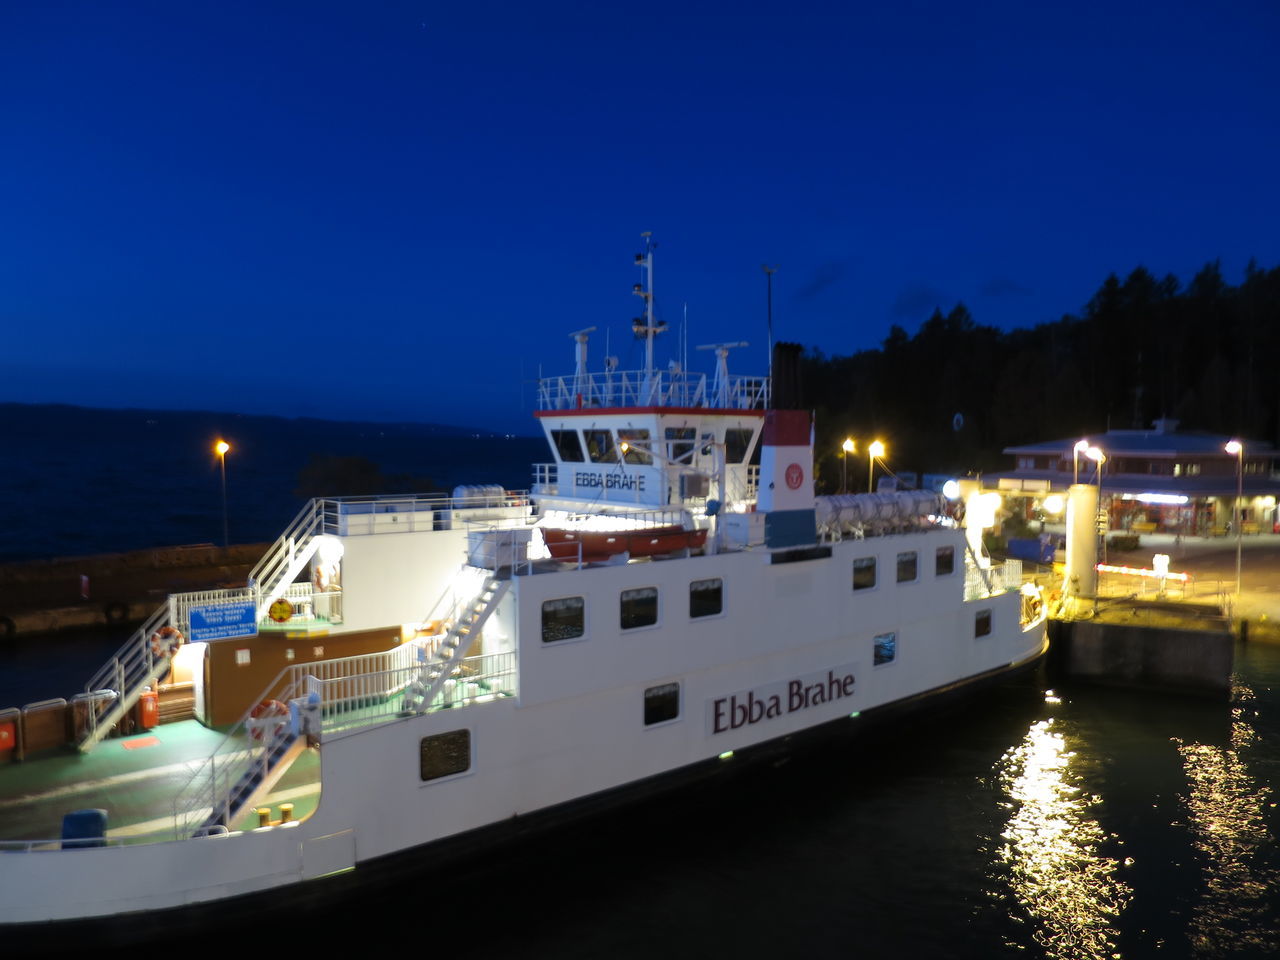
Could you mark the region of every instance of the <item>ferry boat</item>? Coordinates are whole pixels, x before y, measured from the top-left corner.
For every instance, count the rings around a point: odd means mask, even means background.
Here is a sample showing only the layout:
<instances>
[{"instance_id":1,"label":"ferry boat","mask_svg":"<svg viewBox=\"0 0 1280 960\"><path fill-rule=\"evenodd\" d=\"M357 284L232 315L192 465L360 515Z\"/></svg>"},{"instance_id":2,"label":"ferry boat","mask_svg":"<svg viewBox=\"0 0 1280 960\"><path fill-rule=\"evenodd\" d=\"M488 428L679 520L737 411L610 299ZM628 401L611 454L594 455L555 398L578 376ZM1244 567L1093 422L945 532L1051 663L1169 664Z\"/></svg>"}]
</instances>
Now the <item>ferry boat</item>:
<instances>
[{"instance_id":1,"label":"ferry boat","mask_svg":"<svg viewBox=\"0 0 1280 960\"><path fill-rule=\"evenodd\" d=\"M764 377L729 374L730 344L715 345L714 375L654 367L653 247L638 256L646 314L634 322L647 356L642 371L588 370L589 330L576 332L574 374L540 380L536 416L552 452L527 491L461 486L448 498L372 497L311 500L240 588L172 595L75 698L0 711L0 822L0 923L16 925L172 911L327 883L413 850L416 864L455 841L485 838L502 826L716 772L814 731L855 730L887 711L924 705L1034 664L1046 651L1045 608L1015 562L997 568L982 552L977 508L957 527L940 496L925 492L816 497L813 482L812 417ZM773 369L786 375L798 352L779 344Z\"/></svg>"}]
</instances>

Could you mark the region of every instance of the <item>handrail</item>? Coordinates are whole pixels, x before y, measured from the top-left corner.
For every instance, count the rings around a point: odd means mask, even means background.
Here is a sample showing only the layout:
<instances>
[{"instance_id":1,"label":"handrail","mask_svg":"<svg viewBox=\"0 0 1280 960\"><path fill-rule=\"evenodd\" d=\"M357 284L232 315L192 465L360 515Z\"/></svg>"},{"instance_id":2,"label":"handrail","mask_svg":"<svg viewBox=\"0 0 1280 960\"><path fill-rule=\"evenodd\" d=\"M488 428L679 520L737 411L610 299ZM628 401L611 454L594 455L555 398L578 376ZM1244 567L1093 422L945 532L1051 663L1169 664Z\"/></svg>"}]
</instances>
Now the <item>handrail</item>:
<instances>
[{"instance_id":1,"label":"handrail","mask_svg":"<svg viewBox=\"0 0 1280 960\"><path fill-rule=\"evenodd\" d=\"M613 371L541 379L538 384L539 410L569 410L595 406L604 408L644 406L691 407L713 409L766 409L769 403L770 381L768 377L731 375L724 382L716 381L714 390L708 389L708 374L698 372L640 371Z\"/></svg>"},{"instance_id":2,"label":"handrail","mask_svg":"<svg viewBox=\"0 0 1280 960\"><path fill-rule=\"evenodd\" d=\"M78 740L79 749L88 751L136 703L142 692L143 687L158 680L161 671L167 670L171 659L172 650L166 646L167 653L157 656L153 650L150 639L164 628L172 625L171 606L167 603L157 609L102 666L85 685L84 692L90 694L103 689L112 689L119 695L100 715L95 704L87 710L87 727Z\"/></svg>"}]
</instances>

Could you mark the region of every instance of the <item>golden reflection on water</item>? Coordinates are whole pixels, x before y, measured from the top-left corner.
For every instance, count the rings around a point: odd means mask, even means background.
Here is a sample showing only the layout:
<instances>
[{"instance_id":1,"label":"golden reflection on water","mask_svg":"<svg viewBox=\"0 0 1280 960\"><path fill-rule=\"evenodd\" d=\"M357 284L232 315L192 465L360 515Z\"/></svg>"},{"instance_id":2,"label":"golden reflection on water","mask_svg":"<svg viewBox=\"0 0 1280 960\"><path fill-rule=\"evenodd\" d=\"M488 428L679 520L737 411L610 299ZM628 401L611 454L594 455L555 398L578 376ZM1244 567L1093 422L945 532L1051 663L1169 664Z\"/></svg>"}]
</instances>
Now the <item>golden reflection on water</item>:
<instances>
[{"instance_id":1,"label":"golden reflection on water","mask_svg":"<svg viewBox=\"0 0 1280 960\"><path fill-rule=\"evenodd\" d=\"M1189 792L1184 801L1196 838L1196 847L1207 859L1204 870L1204 891L1189 924L1189 935L1198 955L1213 956L1276 945L1280 938L1280 924L1275 915L1277 872L1255 861L1255 854L1274 843L1266 822L1270 791L1266 785L1254 781L1240 753L1257 739L1257 731L1251 723L1253 690L1237 686L1229 746L1223 747L1175 741L1187 775Z\"/></svg>"},{"instance_id":2,"label":"golden reflection on water","mask_svg":"<svg viewBox=\"0 0 1280 960\"><path fill-rule=\"evenodd\" d=\"M1130 888L1116 877L1120 862L1099 852L1108 837L1089 810L1100 798L1087 795L1070 767L1075 754L1067 750L1063 735L1055 730L1052 718L1034 723L1021 743L1007 751L996 767L1010 813L997 854L1008 870L1006 882L1034 925L1033 938L1049 958L1106 958L1115 956L1116 919L1131 897Z\"/></svg>"}]
</instances>

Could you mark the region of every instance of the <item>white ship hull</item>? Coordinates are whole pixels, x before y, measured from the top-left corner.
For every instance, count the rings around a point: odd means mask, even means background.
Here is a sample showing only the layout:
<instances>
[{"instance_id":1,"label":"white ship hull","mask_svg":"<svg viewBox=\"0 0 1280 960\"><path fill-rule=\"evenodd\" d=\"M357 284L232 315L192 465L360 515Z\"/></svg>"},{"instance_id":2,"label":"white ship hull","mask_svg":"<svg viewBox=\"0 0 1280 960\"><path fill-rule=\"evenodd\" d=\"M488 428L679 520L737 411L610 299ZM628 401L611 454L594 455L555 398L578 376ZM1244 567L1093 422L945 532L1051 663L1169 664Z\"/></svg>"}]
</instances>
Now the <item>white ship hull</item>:
<instances>
[{"instance_id":1,"label":"white ship hull","mask_svg":"<svg viewBox=\"0 0 1280 960\"><path fill-rule=\"evenodd\" d=\"M358 864L665 775L839 720L856 726L862 714L1027 664L1044 652L1044 624L1022 629L1017 592L964 602L961 572L855 593L849 586L853 558L875 555L884 571L905 548L930 557L939 545L962 548L957 532L939 531L832 544L830 557L772 565L770 553L743 552L516 578L505 612L520 624L520 696L397 720L324 739L322 750L322 795L317 811L306 821L229 835L149 844L0 855L0 922L24 922L149 912L262 891L357 868ZM711 573L725 581L724 614L692 622L677 609L662 609L656 625L623 631L617 624L617 603L602 601L641 581L677 607L691 581ZM466 773L423 783L418 751L424 736L469 729L474 760ZM584 638L544 644L537 618L544 600L569 595L589 597ZM678 717L647 727L642 723L645 690L664 683L680 684ZM894 660L874 666L874 638L890 632L897 636ZM974 637L975 614L990 610L992 633Z\"/></svg>"}]
</instances>

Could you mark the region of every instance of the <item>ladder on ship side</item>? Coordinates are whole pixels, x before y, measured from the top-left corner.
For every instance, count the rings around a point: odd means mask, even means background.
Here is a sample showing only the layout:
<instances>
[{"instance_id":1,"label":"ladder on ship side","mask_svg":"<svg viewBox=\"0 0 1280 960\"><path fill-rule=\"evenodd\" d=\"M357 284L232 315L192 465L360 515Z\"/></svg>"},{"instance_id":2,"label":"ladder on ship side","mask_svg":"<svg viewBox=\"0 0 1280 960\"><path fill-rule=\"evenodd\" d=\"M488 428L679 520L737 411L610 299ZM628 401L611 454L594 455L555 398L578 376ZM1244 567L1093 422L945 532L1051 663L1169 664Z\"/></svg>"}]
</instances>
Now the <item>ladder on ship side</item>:
<instances>
[{"instance_id":1,"label":"ladder on ship side","mask_svg":"<svg viewBox=\"0 0 1280 960\"><path fill-rule=\"evenodd\" d=\"M443 637L433 646L423 651L425 661L406 692L405 705L407 711L419 714L425 713L443 689L447 681L454 675L466 654L510 586L509 580L486 574L482 587L474 597L466 602Z\"/></svg>"},{"instance_id":2,"label":"ladder on ship side","mask_svg":"<svg viewBox=\"0 0 1280 960\"><path fill-rule=\"evenodd\" d=\"M173 656L181 642L170 605L166 604L153 613L87 683L83 694L76 697L76 746L82 752L88 752L110 732L138 702L147 687L153 687L169 673ZM315 536L323 527L330 501L314 499L308 502L249 574L250 582L258 585L256 619L261 620L272 602L282 596L315 553L319 542Z\"/></svg>"}]
</instances>

